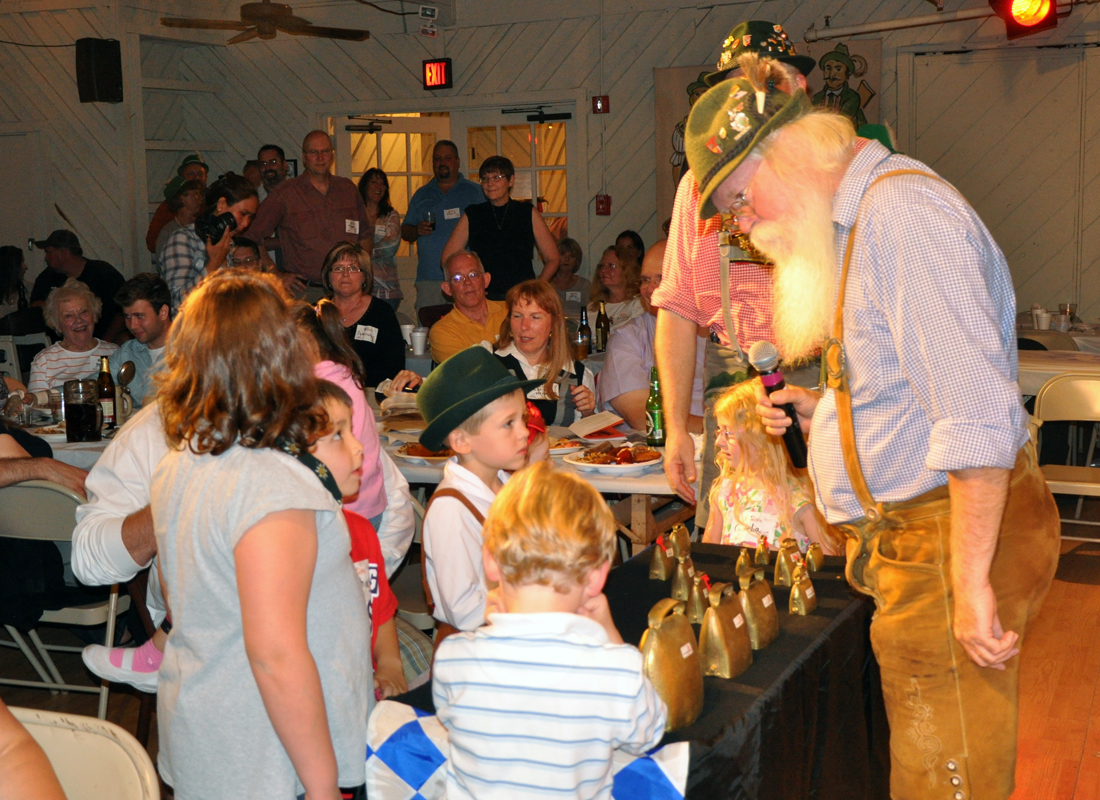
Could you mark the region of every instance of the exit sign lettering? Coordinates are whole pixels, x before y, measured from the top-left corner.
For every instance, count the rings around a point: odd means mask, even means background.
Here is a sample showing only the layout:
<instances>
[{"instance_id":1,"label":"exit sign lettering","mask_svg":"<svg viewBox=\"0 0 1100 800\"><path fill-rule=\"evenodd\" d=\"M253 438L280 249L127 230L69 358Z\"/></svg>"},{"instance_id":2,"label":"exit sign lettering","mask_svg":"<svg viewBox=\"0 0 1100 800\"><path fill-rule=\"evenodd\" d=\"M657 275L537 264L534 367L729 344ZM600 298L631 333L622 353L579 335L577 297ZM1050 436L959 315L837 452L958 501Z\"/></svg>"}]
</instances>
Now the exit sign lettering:
<instances>
[{"instance_id":1,"label":"exit sign lettering","mask_svg":"<svg viewBox=\"0 0 1100 800\"><path fill-rule=\"evenodd\" d=\"M423 86L424 90L448 89L453 87L452 63L450 58L423 61Z\"/></svg>"}]
</instances>

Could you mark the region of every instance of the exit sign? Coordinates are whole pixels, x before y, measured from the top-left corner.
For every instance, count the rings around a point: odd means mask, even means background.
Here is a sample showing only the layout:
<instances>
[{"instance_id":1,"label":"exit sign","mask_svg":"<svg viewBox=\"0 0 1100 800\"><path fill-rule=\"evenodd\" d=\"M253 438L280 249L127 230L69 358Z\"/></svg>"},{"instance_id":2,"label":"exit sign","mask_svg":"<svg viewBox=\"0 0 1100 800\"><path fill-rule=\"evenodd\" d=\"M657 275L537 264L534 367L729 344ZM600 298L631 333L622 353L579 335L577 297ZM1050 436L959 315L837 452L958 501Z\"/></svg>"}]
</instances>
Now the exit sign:
<instances>
[{"instance_id":1,"label":"exit sign","mask_svg":"<svg viewBox=\"0 0 1100 800\"><path fill-rule=\"evenodd\" d=\"M423 86L424 90L448 89L453 87L452 62L450 58L423 61Z\"/></svg>"}]
</instances>

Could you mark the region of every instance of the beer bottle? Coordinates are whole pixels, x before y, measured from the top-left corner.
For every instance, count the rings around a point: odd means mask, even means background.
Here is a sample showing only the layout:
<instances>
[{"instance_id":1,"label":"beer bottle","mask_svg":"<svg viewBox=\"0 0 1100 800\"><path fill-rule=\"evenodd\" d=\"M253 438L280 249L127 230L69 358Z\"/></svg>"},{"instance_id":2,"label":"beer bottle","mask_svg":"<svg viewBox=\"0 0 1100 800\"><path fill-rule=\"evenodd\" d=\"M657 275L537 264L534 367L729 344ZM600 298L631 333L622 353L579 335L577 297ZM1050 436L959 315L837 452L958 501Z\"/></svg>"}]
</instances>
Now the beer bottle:
<instances>
[{"instance_id":1,"label":"beer bottle","mask_svg":"<svg viewBox=\"0 0 1100 800\"><path fill-rule=\"evenodd\" d=\"M651 384L651 390L646 403L646 442L648 446L653 447L665 446L665 434L661 392L657 367L655 365L651 370L650 380Z\"/></svg>"},{"instance_id":2,"label":"beer bottle","mask_svg":"<svg viewBox=\"0 0 1100 800\"><path fill-rule=\"evenodd\" d=\"M588 357L591 344L591 340L592 332L587 320L586 308L581 307L581 319L573 342L575 352L574 356L576 360L583 360Z\"/></svg>"},{"instance_id":3,"label":"beer bottle","mask_svg":"<svg viewBox=\"0 0 1100 800\"><path fill-rule=\"evenodd\" d=\"M100 369L97 381L98 398L102 409L103 417L103 428L109 430L114 429L116 424L115 411L115 384L109 368L109 360L107 356L100 356Z\"/></svg>"},{"instance_id":4,"label":"beer bottle","mask_svg":"<svg viewBox=\"0 0 1100 800\"><path fill-rule=\"evenodd\" d=\"M599 311L596 320L596 331L595 336L596 350L603 353L607 347L610 334L610 322L606 312L604 300L599 302Z\"/></svg>"}]
</instances>

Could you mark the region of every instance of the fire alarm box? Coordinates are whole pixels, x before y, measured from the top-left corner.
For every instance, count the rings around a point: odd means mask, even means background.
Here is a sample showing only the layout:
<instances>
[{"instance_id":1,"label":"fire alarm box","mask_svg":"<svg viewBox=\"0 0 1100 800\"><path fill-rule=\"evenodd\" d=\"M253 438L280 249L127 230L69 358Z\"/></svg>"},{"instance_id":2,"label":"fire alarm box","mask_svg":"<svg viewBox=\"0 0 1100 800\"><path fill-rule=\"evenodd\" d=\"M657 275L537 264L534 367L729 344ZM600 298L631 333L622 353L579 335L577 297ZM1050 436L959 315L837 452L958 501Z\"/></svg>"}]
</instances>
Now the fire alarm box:
<instances>
[{"instance_id":1,"label":"fire alarm box","mask_svg":"<svg viewBox=\"0 0 1100 800\"><path fill-rule=\"evenodd\" d=\"M601 95L591 97L592 105L592 114L604 114L609 113L609 95Z\"/></svg>"},{"instance_id":2,"label":"fire alarm box","mask_svg":"<svg viewBox=\"0 0 1100 800\"><path fill-rule=\"evenodd\" d=\"M609 216L611 213L611 196L607 194L598 194L595 199L596 215L603 216Z\"/></svg>"}]
</instances>

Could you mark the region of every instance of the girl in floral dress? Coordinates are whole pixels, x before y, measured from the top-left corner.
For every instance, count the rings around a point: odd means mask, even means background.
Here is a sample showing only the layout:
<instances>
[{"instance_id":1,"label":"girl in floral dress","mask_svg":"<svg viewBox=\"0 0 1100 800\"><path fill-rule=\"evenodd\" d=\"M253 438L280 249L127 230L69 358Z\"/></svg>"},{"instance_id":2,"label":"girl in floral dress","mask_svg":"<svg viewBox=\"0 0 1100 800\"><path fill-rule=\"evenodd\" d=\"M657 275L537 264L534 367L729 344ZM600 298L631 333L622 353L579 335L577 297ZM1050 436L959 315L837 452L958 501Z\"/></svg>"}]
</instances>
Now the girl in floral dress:
<instances>
[{"instance_id":1,"label":"girl in floral dress","mask_svg":"<svg viewBox=\"0 0 1100 800\"><path fill-rule=\"evenodd\" d=\"M828 551L832 549L824 540L809 493L801 480L789 471L787 456L780 440L766 434L755 408L759 379L734 385L720 397L715 406L717 459L721 472L712 489L710 514L704 536L704 542L737 545L756 546L761 535L765 535L770 548L777 549L783 538L794 538L803 553L811 542L821 543Z\"/></svg>"}]
</instances>

